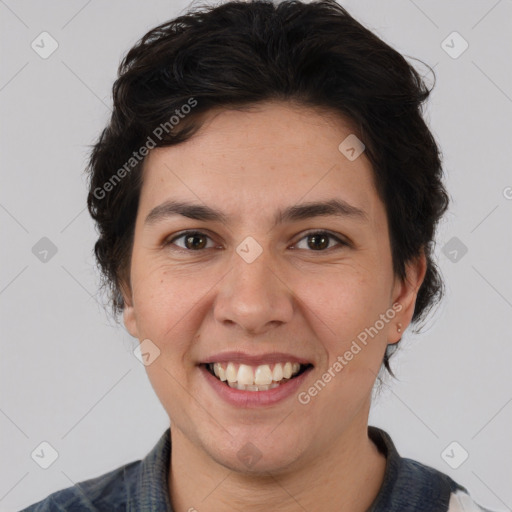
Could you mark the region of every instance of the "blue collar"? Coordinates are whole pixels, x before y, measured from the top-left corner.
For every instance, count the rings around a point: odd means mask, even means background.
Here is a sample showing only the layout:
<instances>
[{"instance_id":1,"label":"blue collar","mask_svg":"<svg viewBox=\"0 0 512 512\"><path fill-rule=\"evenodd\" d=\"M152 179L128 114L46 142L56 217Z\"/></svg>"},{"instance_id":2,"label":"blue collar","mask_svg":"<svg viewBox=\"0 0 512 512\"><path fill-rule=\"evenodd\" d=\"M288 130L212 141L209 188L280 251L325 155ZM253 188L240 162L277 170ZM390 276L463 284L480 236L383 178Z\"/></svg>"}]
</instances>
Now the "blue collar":
<instances>
[{"instance_id":1,"label":"blue collar","mask_svg":"<svg viewBox=\"0 0 512 512\"><path fill-rule=\"evenodd\" d=\"M465 488L454 482L451 478L437 470L410 459L400 457L390 436L384 431L376 427L368 426L368 435L387 459L384 481L377 496L367 512L390 512L411 510L417 512L447 511L451 493L460 490L467 492ZM171 445L170 428L168 428L154 447L142 461L126 465L123 474L127 494L126 499L128 512L152 512L156 510L166 510L172 512L168 488Z\"/></svg>"}]
</instances>

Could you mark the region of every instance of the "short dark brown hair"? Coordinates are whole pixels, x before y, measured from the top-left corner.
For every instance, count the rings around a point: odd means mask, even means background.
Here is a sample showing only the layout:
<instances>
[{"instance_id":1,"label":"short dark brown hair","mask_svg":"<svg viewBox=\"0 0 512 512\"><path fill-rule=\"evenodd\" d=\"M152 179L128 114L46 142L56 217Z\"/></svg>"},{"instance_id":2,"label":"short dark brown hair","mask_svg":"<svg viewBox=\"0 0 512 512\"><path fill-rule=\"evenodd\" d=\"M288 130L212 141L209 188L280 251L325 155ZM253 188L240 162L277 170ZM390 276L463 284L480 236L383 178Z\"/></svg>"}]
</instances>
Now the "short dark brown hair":
<instances>
[{"instance_id":1,"label":"short dark brown hair","mask_svg":"<svg viewBox=\"0 0 512 512\"><path fill-rule=\"evenodd\" d=\"M424 252L427 259L426 276L418 292L412 322L418 324L443 294L443 282L432 256L436 226L447 208L449 200L443 184L440 151L422 116L422 106L430 93L421 76L403 56L358 22L342 7L333 0L304 3L297 0L287 0L280 3L258 0L227 2L216 7L200 6L149 31L129 51L119 65L118 77L113 86L113 111L110 121L92 149L88 168L89 178L88 209L99 230L95 253L102 277L102 285L108 288L114 317L123 311L122 285L128 282L135 223L142 181L143 148L169 146L185 141L199 129L205 113L214 108L241 108L269 100L287 101L340 114L354 126L356 135L365 145L365 153L372 165L377 191L386 206L394 271L399 278L405 279L405 264ZM383 363L390 374L389 358L397 346L389 344Z\"/></svg>"}]
</instances>

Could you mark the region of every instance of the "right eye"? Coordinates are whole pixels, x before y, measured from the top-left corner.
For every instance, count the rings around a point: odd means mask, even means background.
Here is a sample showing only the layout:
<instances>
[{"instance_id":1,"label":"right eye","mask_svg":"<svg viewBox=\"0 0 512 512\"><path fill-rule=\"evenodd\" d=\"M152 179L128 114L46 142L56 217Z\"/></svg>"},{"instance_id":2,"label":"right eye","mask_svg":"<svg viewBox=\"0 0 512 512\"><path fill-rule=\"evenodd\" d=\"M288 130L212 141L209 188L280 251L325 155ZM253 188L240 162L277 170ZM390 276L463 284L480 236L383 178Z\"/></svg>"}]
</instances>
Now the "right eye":
<instances>
[{"instance_id":1,"label":"right eye","mask_svg":"<svg viewBox=\"0 0 512 512\"><path fill-rule=\"evenodd\" d=\"M200 250L212 247L204 247L207 243L206 240L211 238L204 233L199 231L186 231L175 237L169 240L164 243L165 246L176 245L180 250L187 251L195 251ZM174 242L183 238L183 246L178 245Z\"/></svg>"}]
</instances>

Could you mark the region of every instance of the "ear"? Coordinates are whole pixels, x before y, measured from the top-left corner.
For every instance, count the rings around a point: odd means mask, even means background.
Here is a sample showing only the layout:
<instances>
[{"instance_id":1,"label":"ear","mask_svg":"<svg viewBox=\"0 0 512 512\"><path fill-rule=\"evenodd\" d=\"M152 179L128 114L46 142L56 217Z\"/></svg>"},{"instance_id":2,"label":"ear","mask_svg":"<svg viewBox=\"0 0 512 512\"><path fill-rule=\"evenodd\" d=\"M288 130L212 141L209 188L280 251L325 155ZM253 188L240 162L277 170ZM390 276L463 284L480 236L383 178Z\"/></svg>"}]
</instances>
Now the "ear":
<instances>
[{"instance_id":1,"label":"ear","mask_svg":"<svg viewBox=\"0 0 512 512\"><path fill-rule=\"evenodd\" d=\"M133 301L131 288L129 284L123 281L120 285L124 303L123 316L124 323L127 330L132 336L138 339L139 338L136 318L135 309L133 305Z\"/></svg>"},{"instance_id":2,"label":"ear","mask_svg":"<svg viewBox=\"0 0 512 512\"><path fill-rule=\"evenodd\" d=\"M427 265L426 257L423 250L420 255L406 264L406 277L403 279L396 278L393 291L392 304L400 304L401 308L395 317L388 338L388 344L397 343L401 338L406 328L410 323L414 312L418 292L426 275ZM397 331L398 323L401 323L401 332Z\"/></svg>"}]
</instances>

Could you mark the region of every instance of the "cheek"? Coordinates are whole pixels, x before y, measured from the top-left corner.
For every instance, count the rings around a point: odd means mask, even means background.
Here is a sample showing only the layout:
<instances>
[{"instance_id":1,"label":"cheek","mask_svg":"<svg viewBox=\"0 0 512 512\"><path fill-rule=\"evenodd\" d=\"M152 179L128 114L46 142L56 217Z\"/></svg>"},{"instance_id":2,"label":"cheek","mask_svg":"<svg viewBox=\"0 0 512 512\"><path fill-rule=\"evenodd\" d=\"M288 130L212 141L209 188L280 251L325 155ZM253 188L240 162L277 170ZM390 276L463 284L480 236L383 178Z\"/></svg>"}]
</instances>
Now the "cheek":
<instances>
[{"instance_id":1,"label":"cheek","mask_svg":"<svg viewBox=\"0 0 512 512\"><path fill-rule=\"evenodd\" d=\"M197 335L200 326L210 312L211 302L209 292L214 293L215 286L219 280L219 273L215 271L199 272L195 269L176 269L161 264L152 266L146 265L134 278L134 302L136 310L138 328L140 335L153 341L159 346L166 360L173 359L175 364L179 360L182 365L187 365L187 355Z\"/></svg>"},{"instance_id":2,"label":"cheek","mask_svg":"<svg viewBox=\"0 0 512 512\"><path fill-rule=\"evenodd\" d=\"M334 272L330 272L321 276L303 276L294 289L297 296L305 306L305 312L314 324L320 326L322 332L326 334L326 340L332 340L334 346L339 346L355 337L363 329L373 324L386 309L389 292L385 279L377 277L373 272L352 268L341 268Z\"/></svg>"},{"instance_id":3,"label":"cheek","mask_svg":"<svg viewBox=\"0 0 512 512\"><path fill-rule=\"evenodd\" d=\"M379 370L387 342L387 330L390 325L379 320L389 307L389 280L387 274L353 267L343 269L321 280L304 279L300 294L305 305L304 313L320 341L326 356L325 366L323 368L325 380L331 391L324 396L327 404L335 410L339 407L357 407L360 402L371 390ZM377 321L380 328L376 332L373 328Z\"/></svg>"},{"instance_id":4,"label":"cheek","mask_svg":"<svg viewBox=\"0 0 512 512\"><path fill-rule=\"evenodd\" d=\"M137 323L141 337L151 340L160 350L159 355L152 364L146 366L146 371L155 392L167 411L173 411L173 415L178 415L183 403L187 403L189 396L187 390L192 386L189 380L191 367L194 363L190 356L190 349L194 342L201 316L205 312L199 310L202 306L200 299L208 289L189 276L178 276L160 268L153 270L146 266L146 272L137 275L137 286L134 291L135 305L137 313Z\"/></svg>"},{"instance_id":5,"label":"cheek","mask_svg":"<svg viewBox=\"0 0 512 512\"><path fill-rule=\"evenodd\" d=\"M152 270L146 267L143 272L134 275L133 284L134 303L137 317L137 323L140 334L155 341L159 344L172 337L173 331L178 332L182 327L179 320L187 317L187 314L193 313L194 295L189 282L173 278L160 269Z\"/></svg>"}]
</instances>

